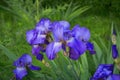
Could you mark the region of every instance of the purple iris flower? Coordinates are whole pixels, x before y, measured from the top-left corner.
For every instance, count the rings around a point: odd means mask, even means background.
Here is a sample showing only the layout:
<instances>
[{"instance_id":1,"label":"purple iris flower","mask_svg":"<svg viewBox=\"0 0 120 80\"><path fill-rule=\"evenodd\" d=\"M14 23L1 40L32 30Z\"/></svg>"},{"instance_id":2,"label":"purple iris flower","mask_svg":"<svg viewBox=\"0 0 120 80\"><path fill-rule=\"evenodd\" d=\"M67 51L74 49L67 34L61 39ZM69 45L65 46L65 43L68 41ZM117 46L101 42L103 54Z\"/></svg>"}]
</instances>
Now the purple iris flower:
<instances>
[{"instance_id":1,"label":"purple iris flower","mask_svg":"<svg viewBox=\"0 0 120 80\"><path fill-rule=\"evenodd\" d=\"M97 69L95 73L91 79L92 80L107 80L108 77L113 74L113 68L114 68L113 64L100 64Z\"/></svg>"},{"instance_id":2,"label":"purple iris flower","mask_svg":"<svg viewBox=\"0 0 120 80\"><path fill-rule=\"evenodd\" d=\"M91 79L89 80L120 80L120 75L118 74L113 74L114 65L112 64L100 64L97 69L95 73Z\"/></svg>"},{"instance_id":3,"label":"purple iris flower","mask_svg":"<svg viewBox=\"0 0 120 80\"><path fill-rule=\"evenodd\" d=\"M83 27L81 27L78 25L77 25L71 30L70 31L70 26L69 22L65 21L56 21L52 23L49 19L44 19L44 18L40 20L36 25L35 29L31 30L26 33L27 41L28 43L32 45L32 51L33 55L35 55L38 60L42 60L43 57L42 54L39 53L42 52L46 51L46 54L49 59L52 60L56 57L56 55L60 50L64 50L65 53L69 53L69 57L74 60L77 60L80 56L81 55L87 50L89 50L91 54L94 54L95 53L93 44L89 42L88 41L90 37L90 32L87 28ZM41 44L45 45L45 47L42 47ZM52 35L49 34L51 31ZM67 50L69 47L69 51ZM47 48L46 46L47 44Z\"/></svg>"},{"instance_id":4,"label":"purple iris flower","mask_svg":"<svg viewBox=\"0 0 120 80\"><path fill-rule=\"evenodd\" d=\"M71 38L71 39L67 41L67 45L69 48L69 57L74 60L77 60L80 56L81 55L86 51L86 47L85 43L84 43L80 40L74 39L76 38Z\"/></svg>"},{"instance_id":5,"label":"purple iris flower","mask_svg":"<svg viewBox=\"0 0 120 80\"><path fill-rule=\"evenodd\" d=\"M26 37L27 41L32 47L32 54L35 55L38 60L42 60L43 56L44 55L40 54L39 55L40 51L44 52L44 48L41 46L39 45L42 44L46 44L44 43L48 44L49 43L46 38L47 34L48 35L52 28L51 24L53 23L48 19L44 18L42 18L36 25L35 29L27 31L26 33Z\"/></svg>"},{"instance_id":6,"label":"purple iris flower","mask_svg":"<svg viewBox=\"0 0 120 80\"><path fill-rule=\"evenodd\" d=\"M118 56L118 52L116 44L116 34L117 36L115 29L113 31L112 37L112 41L113 45L112 46L112 55L113 59L114 59L118 58L119 54Z\"/></svg>"},{"instance_id":7,"label":"purple iris flower","mask_svg":"<svg viewBox=\"0 0 120 80\"><path fill-rule=\"evenodd\" d=\"M73 29L72 28L72 33L75 38L83 41L88 41L90 38L90 33L89 29L88 29L85 27L80 27L79 25L75 25Z\"/></svg>"},{"instance_id":8,"label":"purple iris flower","mask_svg":"<svg viewBox=\"0 0 120 80\"><path fill-rule=\"evenodd\" d=\"M49 44L46 48L46 54L49 59L52 60L56 57L56 55L62 48L62 47L64 40L64 31L68 30L70 26L70 24L66 21L57 21L52 24L53 26L52 32L54 40L54 41Z\"/></svg>"},{"instance_id":9,"label":"purple iris flower","mask_svg":"<svg viewBox=\"0 0 120 80\"><path fill-rule=\"evenodd\" d=\"M36 44L40 44L44 43L45 39L46 39L46 35L51 31L52 27L51 24L53 23L48 19L44 19L44 18L40 20L36 25L35 29L27 31L26 34L27 42L32 45Z\"/></svg>"},{"instance_id":10,"label":"purple iris flower","mask_svg":"<svg viewBox=\"0 0 120 80\"><path fill-rule=\"evenodd\" d=\"M23 54L19 59L14 62L14 66L16 66L16 69L13 71L15 75L17 80L23 80L21 79L27 75L27 69L29 68L31 70L39 70L42 68L32 65L32 59L30 55L28 54Z\"/></svg>"},{"instance_id":11,"label":"purple iris flower","mask_svg":"<svg viewBox=\"0 0 120 80\"><path fill-rule=\"evenodd\" d=\"M75 39L72 35L72 31L70 29L69 31L70 24L66 21L61 21L57 22L54 22L53 25L52 34L53 32L54 41L49 44L46 49L46 54L49 59L52 60L55 58L57 53L62 49L65 51L67 50L64 48L68 47L69 49L69 57L74 60L77 60L80 56L80 55L84 53L86 49L86 47L85 43L84 43L80 40Z\"/></svg>"},{"instance_id":12,"label":"purple iris flower","mask_svg":"<svg viewBox=\"0 0 120 80\"><path fill-rule=\"evenodd\" d=\"M44 52L44 50L42 46L38 45L32 45L32 54L35 55L38 60L42 61L43 57L43 55L39 52L42 51Z\"/></svg>"},{"instance_id":13,"label":"purple iris flower","mask_svg":"<svg viewBox=\"0 0 120 80\"><path fill-rule=\"evenodd\" d=\"M82 41L86 44L86 48L91 54L95 54L97 52L95 52L93 43L89 42L88 42L90 38L90 33L89 29L88 29L84 27L80 27L79 25L75 25L73 29L72 30L72 36L74 36L77 40L81 40Z\"/></svg>"}]
</instances>

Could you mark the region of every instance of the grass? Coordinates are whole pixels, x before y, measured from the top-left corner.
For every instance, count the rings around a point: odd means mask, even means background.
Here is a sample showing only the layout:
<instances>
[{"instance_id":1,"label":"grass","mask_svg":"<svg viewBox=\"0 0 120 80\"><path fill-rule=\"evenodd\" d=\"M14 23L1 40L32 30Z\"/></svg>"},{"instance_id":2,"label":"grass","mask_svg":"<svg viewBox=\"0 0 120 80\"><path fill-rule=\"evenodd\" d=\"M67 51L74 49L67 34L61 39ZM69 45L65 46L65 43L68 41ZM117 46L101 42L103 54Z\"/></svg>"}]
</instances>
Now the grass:
<instances>
[{"instance_id":1,"label":"grass","mask_svg":"<svg viewBox=\"0 0 120 80\"><path fill-rule=\"evenodd\" d=\"M111 30L113 26L116 27L117 31L117 45L120 55L120 35L119 30L120 28L118 26L120 25L118 22L120 21L119 19L114 17L111 20L111 17L105 17L96 15L86 14L91 10L92 6L86 6L82 7L76 4L71 3L69 4L66 3L61 5L58 5L54 7L46 6L47 7L42 7L42 2L38 0L37 0L33 5L32 0L27 0L25 3L24 0L14 0L12 1L9 0L4 2L9 6L0 5L0 31L0 80L8 80L12 78L13 77L13 73L12 71L15 67L12 66L14 60L20 56L24 53L29 53L31 56L31 49L30 45L26 42L26 38L25 35L27 30L33 29L36 23L43 17L47 17L51 19L52 21L57 20L67 20L71 23L71 29L74 25L79 24L82 26L85 26L90 29L91 33L91 42L93 42L95 46L96 54L91 56L88 52L80 57L80 59L76 61L70 60L69 58L65 57L64 57L62 53L59 53L59 58L58 58L53 61L49 61L46 57L46 54L45 57L45 61L44 65L42 62L36 60L34 56L32 56L33 58L33 64L40 66L41 66L42 70L37 72L38 71L30 71L27 77L24 78L24 80L35 80L33 79L42 80L62 80L60 79L67 80L75 80L73 79L80 80L87 80L94 74L95 70L99 64L104 63L113 63L113 60L111 56L111 37L110 39L111 34ZM46 66L46 63L50 63L50 67ZM118 73L116 68L115 74L116 73ZM114 25L112 25L112 22L114 22ZM1 76L3 73L5 75Z\"/></svg>"}]
</instances>

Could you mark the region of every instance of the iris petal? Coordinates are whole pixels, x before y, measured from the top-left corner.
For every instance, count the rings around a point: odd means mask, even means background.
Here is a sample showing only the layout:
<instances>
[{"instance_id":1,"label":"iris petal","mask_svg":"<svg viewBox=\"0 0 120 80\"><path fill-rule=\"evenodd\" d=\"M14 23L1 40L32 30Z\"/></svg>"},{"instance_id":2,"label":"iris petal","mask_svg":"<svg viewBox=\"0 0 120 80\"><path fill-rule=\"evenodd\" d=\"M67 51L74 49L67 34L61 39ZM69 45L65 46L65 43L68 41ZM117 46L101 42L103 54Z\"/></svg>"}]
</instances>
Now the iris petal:
<instances>
[{"instance_id":1,"label":"iris petal","mask_svg":"<svg viewBox=\"0 0 120 80\"><path fill-rule=\"evenodd\" d=\"M98 79L106 80L109 76L113 74L113 68L114 68L113 64L103 64L99 65L99 66L96 71L92 79L90 80L100 80Z\"/></svg>"},{"instance_id":2,"label":"iris petal","mask_svg":"<svg viewBox=\"0 0 120 80\"><path fill-rule=\"evenodd\" d=\"M13 71L16 76L16 79L19 80L19 79L22 80L23 77L27 75L27 70L23 67L18 68L20 67L18 67Z\"/></svg>"},{"instance_id":3,"label":"iris petal","mask_svg":"<svg viewBox=\"0 0 120 80\"><path fill-rule=\"evenodd\" d=\"M91 54L95 54L97 52L95 52L93 43L89 42L87 42L86 45L87 45L87 49Z\"/></svg>"},{"instance_id":4,"label":"iris petal","mask_svg":"<svg viewBox=\"0 0 120 80\"><path fill-rule=\"evenodd\" d=\"M35 36L34 34L35 30L30 30L26 32L26 38L28 43L31 44L32 44L31 41Z\"/></svg>"},{"instance_id":5,"label":"iris petal","mask_svg":"<svg viewBox=\"0 0 120 80\"><path fill-rule=\"evenodd\" d=\"M39 44L44 43L45 39L46 39L46 35L41 33L39 32L41 31L33 30L29 30L31 31L27 31L26 34L27 42L32 45L35 44Z\"/></svg>"},{"instance_id":6,"label":"iris petal","mask_svg":"<svg viewBox=\"0 0 120 80\"><path fill-rule=\"evenodd\" d=\"M43 44L46 38L46 35L36 31L35 33L35 37L32 39L31 43L34 44Z\"/></svg>"},{"instance_id":7,"label":"iris petal","mask_svg":"<svg viewBox=\"0 0 120 80\"><path fill-rule=\"evenodd\" d=\"M41 32L39 33L46 34L49 30L50 32L52 25L51 27L51 23L50 19L46 18L42 18L36 25L36 30L39 31Z\"/></svg>"},{"instance_id":8,"label":"iris petal","mask_svg":"<svg viewBox=\"0 0 120 80\"><path fill-rule=\"evenodd\" d=\"M81 27L78 25L76 25L72 30L73 35L76 39L85 40L83 41L88 41L90 38L90 32L87 28L83 27Z\"/></svg>"},{"instance_id":9,"label":"iris petal","mask_svg":"<svg viewBox=\"0 0 120 80\"><path fill-rule=\"evenodd\" d=\"M31 56L27 54L23 54L20 59L21 59L21 62L23 62L27 65L30 65L32 62L32 57Z\"/></svg>"},{"instance_id":10,"label":"iris petal","mask_svg":"<svg viewBox=\"0 0 120 80\"><path fill-rule=\"evenodd\" d=\"M116 47L116 45L112 45L112 56L115 60L118 56L118 51Z\"/></svg>"},{"instance_id":11,"label":"iris petal","mask_svg":"<svg viewBox=\"0 0 120 80\"><path fill-rule=\"evenodd\" d=\"M79 52L75 49L74 48L70 48L69 53L69 57L74 60L77 60L80 56Z\"/></svg>"},{"instance_id":12,"label":"iris petal","mask_svg":"<svg viewBox=\"0 0 120 80\"><path fill-rule=\"evenodd\" d=\"M110 76L109 77L107 80L120 80L120 74L114 74Z\"/></svg>"},{"instance_id":13,"label":"iris petal","mask_svg":"<svg viewBox=\"0 0 120 80\"><path fill-rule=\"evenodd\" d=\"M69 22L65 21L59 21L60 25L64 27L64 31L65 30L70 28L70 26Z\"/></svg>"},{"instance_id":14,"label":"iris petal","mask_svg":"<svg viewBox=\"0 0 120 80\"><path fill-rule=\"evenodd\" d=\"M41 70L41 68L37 66L31 65L29 68L32 70Z\"/></svg>"},{"instance_id":15,"label":"iris petal","mask_svg":"<svg viewBox=\"0 0 120 80\"><path fill-rule=\"evenodd\" d=\"M39 60L42 61L43 59L43 55L41 54L39 54L35 57Z\"/></svg>"},{"instance_id":16,"label":"iris petal","mask_svg":"<svg viewBox=\"0 0 120 80\"><path fill-rule=\"evenodd\" d=\"M37 55L40 53L41 47L38 45L32 45L32 54L36 56Z\"/></svg>"},{"instance_id":17,"label":"iris petal","mask_svg":"<svg viewBox=\"0 0 120 80\"><path fill-rule=\"evenodd\" d=\"M86 46L82 41L72 38L67 42L67 46L71 47L70 48L70 52L69 50L70 55L69 56L70 58L75 60L79 58L79 56L83 54L86 50Z\"/></svg>"},{"instance_id":18,"label":"iris petal","mask_svg":"<svg viewBox=\"0 0 120 80\"><path fill-rule=\"evenodd\" d=\"M48 58L48 59L53 60L58 52L62 49L62 43L58 42L53 42L49 44L46 49L46 54Z\"/></svg>"},{"instance_id":19,"label":"iris petal","mask_svg":"<svg viewBox=\"0 0 120 80\"><path fill-rule=\"evenodd\" d=\"M54 22L53 25L54 26L52 31L53 33L54 40L57 41L63 40L63 33L64 29L63 26L61 26L59 22Z\"/></svg>"},{"instance_id":20,"label":"iris petal","mask_svg":"<svg viewBox=\"0 0 120 80\"><path fill-rule=\"evenodd\" d=\"M23 54L19 59L14 62L14 66L19 67L25 67L26 65L30 65L32 63L32 59L30 55L26 54Z\"/></svg>"}]
</instances>

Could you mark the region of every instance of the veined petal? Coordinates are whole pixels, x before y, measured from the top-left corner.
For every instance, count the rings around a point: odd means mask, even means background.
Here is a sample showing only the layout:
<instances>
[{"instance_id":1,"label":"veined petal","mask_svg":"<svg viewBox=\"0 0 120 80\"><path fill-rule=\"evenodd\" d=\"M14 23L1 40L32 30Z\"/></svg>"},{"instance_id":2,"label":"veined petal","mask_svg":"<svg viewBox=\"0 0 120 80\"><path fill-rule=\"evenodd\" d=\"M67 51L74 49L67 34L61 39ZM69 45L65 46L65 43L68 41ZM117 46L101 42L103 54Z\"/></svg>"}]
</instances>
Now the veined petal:
<instances>
[{"instance_id":1,"label":"veined petal","mask_svg":"<svg viewBox=\"0 0 120 80\"><path fill-rule=\"evenodd\" d=\"M86 45L87 45L87 49L91 54L95 54L97 52L94 50L94 46L93 43L89 42L87 42Z\"/></svg>"},{"instance_id":2,"label":"veined petal","mask_svg":"<svg viewBox=\"0 0 120 80\"><path fill-rule=\"evenodd\" d=\"M100 80L98 79L106 80L109 76L113 74L113 68L114 68L113 64L103 64L99 65L99 66L96 71L95 74L94 74L92 79L90 80Z\"/></svg>"},{"instance_id":3,"label":"veined petal","mask_svg":"<svg viewBox=\"0 0 120 80\"><path fill-rule=\"evenodd\" d=\"M52 42L47 46L46 50L46 54L48 58L48 59L53 60L56 56L56 55L62 48L62 43L58 42Z\"/></svg>"},{"instance_id":4,"label":"veined petal","mask_svg":"<svg viewBox=\"0 0 120 80\"><path fill-rule=\"evenodd\" d=\"M63 36L64 28L62 25L61 26L59 22L54 22L53 25L52 33L53 33L54 40L57 41L63 40Z\"/></svg>"},{"instance_id":5,"label":"veined petal","mask_svg":"<svg viewBox=\"0 0 120 80\"><path fill-rule=\"evenodd\" d=\"M23 54L21 57L21 62L23 62L27 65L30 65L32 62L32 57L28 54Z\"/></svg>"},{"instance_id":6,"label":"veined petal","mask_svg":"<svg viewBox=\"0 0 120 80\"><path fill-rule=\"evenodd\" d=\"M13 71L15 75L17 80L22 80L23 77L27 75L27 71L26 68L22 67L18 67Z\"/></svg>"},{"instance_id":7,"label":"veined petal","mask_svg":"<svg viewBox=\"0 0 120 80\"><path fill-rule=\"evenodd\" d=\"M64 31L65 30L70 28L70 26L69 22L65 21L59 21L60 25L64 27Z\"/></svg>"},{"instance_id":8,"label":"veined petal","mask_svg":"<svg viewBox=\"0 0 120 80\"><path fill-rule=\"evenodd\" d=\"M41 70L41 68L37 66L32 65L28 67L32 70Z\"/></svg>"},{"instance_id":9,"label":"veined petal","mask_svg":"<svg viewBox=\"0 0 120 80\"><path fill-rule=\"evenodd\" d=\"M64 39L65 41L69 40L72 36L72 34L71 30L66 30L65 32L64 30L63 36L64 34Z\"/></svg>"},{"instance_id":10,"label":"veined petal","mask_svg":"<svg viewBox=\"0 0 120 80\"><path fill-rule=\"evenodd\" d=\"M89 29L85 28L86 27L81 27L78 25L76 25L72 30L73 36L77 39L83 40L84 41L88 41L90 38L90 33Z\"/></svg>"},{"instance_id":11,"label":"veined petal","mask_svg":"<svg viewBox=\"0 0 120 80\"><path fill-rule=\"evenodd\" d=\"M76 49L72 48L70 48L69 53L69 57L74 60L75 60L79 59L80 55L78 51Z\"/></svg>"},{"instance_id":12,"label":"veined petal","mask_svg":"<svg viewBox=\"0 0 120 80\"><path fill-rule=\"evenodd\" d=\"M112 55L113 59L116 59L118 56L118 51L116 47L116 45L112 45Z\"/></svg>"},{"instance_id":13,"label":"veined petal","mask_svg":"<svg viewBox=\"0 0 120 80\"><path fill-rule=\"evenodd\" d=\"M120 80L120 74L114 74L110 76L109 76L107 80Z\"/></svg>"},{"instance_id":14,"label":"veined petal","mask_svg":"<svg viewBox=\"0 0 120 80\"><path fill-rule=\"evenodd\" d=\"M26 39L29 44L31 44L31 40L33 40L35 36L34 32L35 34L35 30L30 30L26 32Z\"/></svg>"},{"instance_id":15,"label":"veined petal","mask_svg":"<svg viewBox=\"0 0 120 80\"><path fill-rule=\"evenodd\" d=\"M40 31L40 33L45 34L49 31L50 31L52 26L51 27L51 23L50 19L46 18L42 18L36 25L36 30Z\"/></svg>"},{"instance_id":16,"label":"veined petal","mask_svg":"<svg viewBox=\"0 0 120 80\"><path fill-rule=\"evenodd\" d=\"M26 34L26 38L28 43L31 44L31 45L44 43L45 39L46 39L46 35L41 33L41 32L34 29L34 30L27 31Z\"/></svg>"},{"instance_id":17,"label":"veined petal","mask_svg":"<svg viewBox=\"0 0 120 80\"><path fill-rule=\"evenodd\" d=\"M31 56L27 54L23 54L19 59L14 62L14 66L19 67L24 67L28 65L31 65L32 61L32 60Z\"/></svg>"},{"instance_id":18,"label":"veined petal","mask_svg":"<svg viewBox=\"0 0 120 80\"><path fill-rule=\"evenodd\" d=\"M38 45L32 45L32 54L36 56L37 55L40 53L41 47Z\"/></svg>"},{"instance_id":19,"label":"veined petal","mask_svg":"<svg viewBox=\"0 0 120 80\"><path fill-rule=\"evenodd\" d=\"M31 44L43 44L46 38L46 35L36 31L35 34L37 35L33 38L35 39L32 39Z\"/></svg>"},{"instance_id":20,"label":"veined petal","mask_svg":"<svg viewBox=\"0 0 120 80\"><path fill-rule=\"evenodd\" d=\"M77 60L80 56L81 55L86 51L86 46L82 41L72 38L68 41L67 42L67 46L71 48L70 49L69 53L70 53L69 57L72 59Z\"/></svg>"}]
</instances>

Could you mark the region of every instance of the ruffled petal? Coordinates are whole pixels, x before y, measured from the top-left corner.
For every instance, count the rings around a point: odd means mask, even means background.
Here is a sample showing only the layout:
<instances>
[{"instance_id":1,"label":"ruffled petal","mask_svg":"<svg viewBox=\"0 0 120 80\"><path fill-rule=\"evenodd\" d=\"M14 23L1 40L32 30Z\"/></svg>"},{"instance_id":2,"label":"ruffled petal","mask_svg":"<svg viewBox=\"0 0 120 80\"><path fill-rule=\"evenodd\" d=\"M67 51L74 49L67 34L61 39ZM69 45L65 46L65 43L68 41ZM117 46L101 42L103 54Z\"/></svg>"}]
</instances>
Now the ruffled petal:
<instances>
[{"instance_id":1,"label":"ruffled petal","mask_svg":"<svg viewBox=\"0 0 120 80\"><path fill-rule=\"evenodd\" d=\"M28 67L32 70L41 70L41 68L37 66L32 65Z\"/></svg>"},{"instance_id":2,"label":"ruffled petal","mask_svg":"<svg viewBox=\"0 0 120 80\"><path fill-rule=\"evenodd\" d=\"M69 57L74 60L75 60L79 59L80 55L78 51L76 49L72 48L70 48L69 53Z\"/></svg>"},{"instance_id":3,"label":"ruffled petal","mask_svg":"<svg viewBox=\"0 0 120 80\"><path fill-rule=\"evenodd\" d=\"M46 54L49 60L53 60L55 58L57 53L62 49L62 43L58 42L52 42L47 46L46 50Z\"/></svg>"},{"instance_id":4,"label":"ruffled petal","mask_svg":"<svg viewBox=\"0 0 120 80\"><path fill-rule=\"evenodd\" d=\"M50 31L52 27L51 24L52 24L50 20L51 19L46 18L42 18L36 25L36 31L37 29L40 33L45 34Z\"/></svg>"},{"instance_id":5,"label":"ruffled petal","mask_svg":"<svg viewBox=\"0 0 120 80\"><path fill-rule=\"evenodd\" d=\"M94 50L94 46L93 43L89 42L87 42L86 45L87 45L87 49L91 54L95 54L97 52Z\"/></svg>"},{"instance_id":6,"label":"ruffled petal","mask_svg":"<svg viewBox=\"0 0 120 80\"><path fill-rule=\"evenodd\" d=\"M90 79L93 80L100 80L98 79L106 80L109 76L113 74L113 68L114 68L113 64L103 64L99 65L99 66L96 71L92 78Z\"/></svg>"},{"instance_id":7,"label":"ruffled petal","mask_svg":"<svg viewBox=\"0 0 120 80\"><path fill-rule=\"evenodd\" d=\"M74 60L77 60L80 56L81 55L86 51L86 46L82 41L72 38L68 41L67 42L67 46L70 48L69 53L69 57Z\"/></svg>"},{"instance_id":8,"label":"ruffled petal","mask_svg":"<svg viewBox=\"0 0 120 80\"><path fill-rule=\"evenodd\" d=\"M32 61L32 59L30 55L28 54L23 54L19 59L14 62L14 66L19 67L24 67L28 65L31 65Z\"/></svg>"},{"instance_id":9,"label":"ruffled petal","mask_svg":"<svg viewBox=\"0 0 120 80\"><path fill-rule=\"evenodd\" d=\"M86 27L81 27L78 25L77 25L72 29L72 33L75 38L78 39L85 41L88 41L90 38L90 33L89 29L85 28Z\"/></svg>"},{"instance_id":10,"label":"ruffled petal","mask_svg":"<svg viewBox=\"0 0 120 80\"><path fill-rule=\"evenodd\" d=\"M41 33L37 31L35 33L35 37L32 39L31 44L43 44L45 42L46 36L46 35Z\"/></svg>"},{"instance_id":11,"label":"ruffled petal","mask_svg":"<svg viewBox=\"0 0 120 80\"><path fill-rule=\"evenodd\" d=\"M36 56L37 55L41 52L39 51L43 49L38 45L32 45L32 54Z\"/></svg>"},{"instance_id":12,"label":"ruffled petal","mask_svg":"<svg viewBox=\"0 0 120 80\"><path fill-rule=\"evenodd\" d=\"M30 65L32 62L32 57L28 54L23 54L21 57L21 62L23 62L27 65Z\"/></svg>"},{"instance_id":13,"label":"ruffled petal","mask_svg":"<svg viewBox=\"0 0 120 80\"><path fill-rule=\"evenodd\" d=\"M70 23L66 21L59 21L60 25L64 27L64 30L66 30L70 28Z\"/></svg>"},{"instance_id":14,"label":"ruffled petal","mask_svg":"<svg viewBox=\"0 0 120 80\"><path fill-rule=\"evenodd\" d=\"M54 40L57 41L63 40L63 36L64 28L62 25L61 26L59 22L54 22L53 25L52 33L53 33Z\"/></svg>"},{"instance_id":15,"label":"ruffled petal","mask_svg":"<svg viewBox=\"0 0 120 80\"><path fill-rule=\"evenodd\" d=\"M22 80L23 77L27 75L27 70L23 67L18 67L13 71L15 75L17 80Z\"/></svg>"},{"instance_id":16,"label":"ruffled petal","mask_svg":"<svg viewBox=\"0 0 120 80\"><path fill-rule=\"evenodd\" d=\"M116 59L118 56L118 51L116 47L116 45L112 45L112 55L113 59Z\"/></svg>"},{"instance_id":17,"label":"ruffled petal","mask_svg":"<svg viewBox=\"0 0 120 80\"><path fill-rule=\"evenodd\" d=\"M64 36L64 41L65 41L69 40L72 36L72 34L71 30L65 30L63 34Z\"/></svg>"},{"instance_id":18,"label":"ruffled petal","mask_svg":"<svg viewBox=\"0 0 120 80\"><path fill-rule=\"evenodd\" d=\"M26 39L29 44L33 44L32 43L31 41L34 39L35 35L34 32L35 34L35 30L30 30L26 32Z\"/></svg>"},{"instance_id":19,"label":"ruffled petal","mask_svg":"<svg viewBox=\"0 0 120 80\"><path fill-rule=\"evenodd\" d=\"M45 39L46 39L46 35L41 33L41 32L34 29L34 30L27 31L26 34L26 38L28 43L31 44L31 45L44 43Z\"/></svg>"},{"instance_id":20,"label":"ruffled petal","mask_svg":"<svg viewBox=\"0 0 120 80\"><path fill-rule=\"evenodd\" d=\"M120 80L120 74L114 74L110 76L109 77L107 80Z\"/></svg>"}]
</instances>

